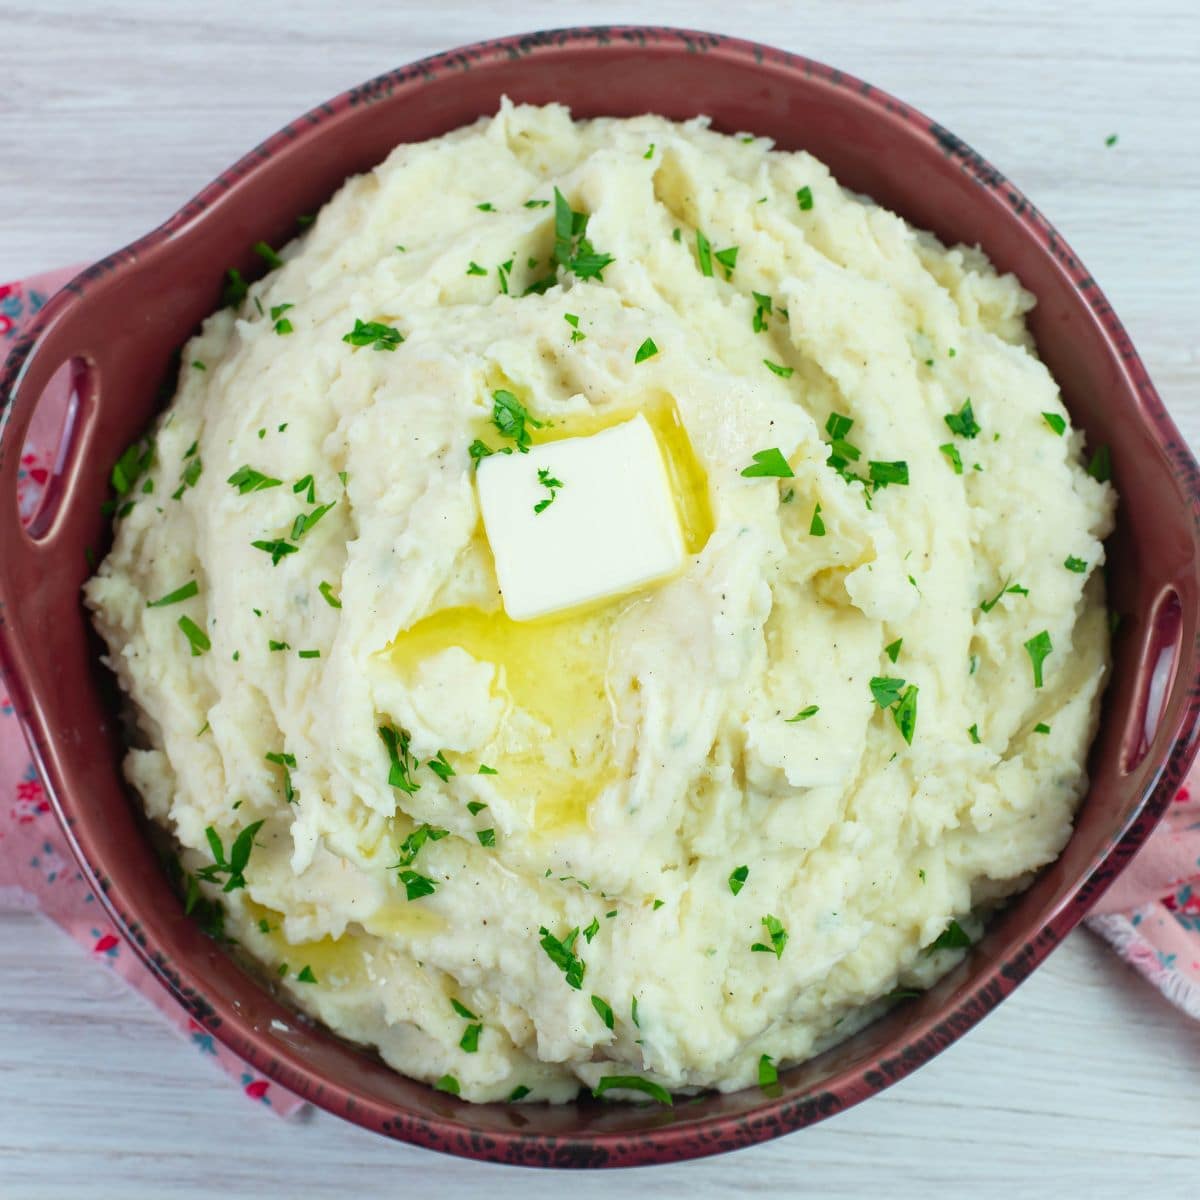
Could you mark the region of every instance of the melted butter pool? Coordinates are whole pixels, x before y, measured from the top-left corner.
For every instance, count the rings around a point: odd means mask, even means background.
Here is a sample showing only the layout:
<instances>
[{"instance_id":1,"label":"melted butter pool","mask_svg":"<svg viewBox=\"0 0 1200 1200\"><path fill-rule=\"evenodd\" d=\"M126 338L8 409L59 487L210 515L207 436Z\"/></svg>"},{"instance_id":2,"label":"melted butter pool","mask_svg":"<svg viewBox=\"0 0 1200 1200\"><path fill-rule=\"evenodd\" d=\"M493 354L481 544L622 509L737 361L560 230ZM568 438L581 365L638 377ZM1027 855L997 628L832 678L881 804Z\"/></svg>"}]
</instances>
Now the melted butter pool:
<instances>
[{"instance_id":1,"label":"melted butter pool","mask_svg":"<svg viewBox=\"0 0 1200 1200\"><path fill-rule=\"evenodd\" d=\"M615 715L607 678L613 632L620 617L640 601L645 589L580 608L524 622L513 621L499 608L453 607L436 612L398 634L385 653L396 670L410 679L423 661L454 646L497 669L491 690L505 702L505 714L497 736L480 757L498 772L490 780L540 838L587 828L590 803L618 776L612 754ZM633 407L571 415L530 431L534 445L595 434L642 413L655 431L675 497L685 547L689 555L699 554L714 529L707 480L673 400L664 394ZM447 756L459 773L474 773L479 762L451 754ZM475 432L495 449L503 443L491 423ZM549 731L549 744L545 735L514 719L521 712ZM487 546L480 526L478 537Z\"/></svg>"}]
</instances>

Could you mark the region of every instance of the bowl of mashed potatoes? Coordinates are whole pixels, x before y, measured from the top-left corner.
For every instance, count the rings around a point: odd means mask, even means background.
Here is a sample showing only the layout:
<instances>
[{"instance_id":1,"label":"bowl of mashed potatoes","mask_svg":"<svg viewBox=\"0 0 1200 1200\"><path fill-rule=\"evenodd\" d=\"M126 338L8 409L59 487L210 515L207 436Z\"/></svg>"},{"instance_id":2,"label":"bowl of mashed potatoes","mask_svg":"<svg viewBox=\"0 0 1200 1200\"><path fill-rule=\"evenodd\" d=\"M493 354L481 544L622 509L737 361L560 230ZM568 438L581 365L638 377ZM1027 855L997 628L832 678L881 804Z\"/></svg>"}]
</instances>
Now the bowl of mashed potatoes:
<instances>
[{"instance_id":1,"label":"bowl of mashed potatoes","mask_svg":"<svg viewBox=\"0 0 1200 1200\"><path fill-rule=\"evenodd\" d=\"M1151 829L1193 753L1197 566L1191 503L1195 466L1096 286L1036 210L969 148L896 101L834 71L763 47L682 31L604 30L510 39L431 60L356 89L286 129L156 233L80 278L10 361L5 471L47 369L82 362L76 428L52 510L7 529L6 576L43 574L41 606L25 600L3 629L5 662L60 814L120 926L200 1020L269 1075L351 1120L438 1149L513 1162L610 1166L706 1154L806 1125L896 1080L972 1025L1050 951Z\"/></svg>"}]
</instances>

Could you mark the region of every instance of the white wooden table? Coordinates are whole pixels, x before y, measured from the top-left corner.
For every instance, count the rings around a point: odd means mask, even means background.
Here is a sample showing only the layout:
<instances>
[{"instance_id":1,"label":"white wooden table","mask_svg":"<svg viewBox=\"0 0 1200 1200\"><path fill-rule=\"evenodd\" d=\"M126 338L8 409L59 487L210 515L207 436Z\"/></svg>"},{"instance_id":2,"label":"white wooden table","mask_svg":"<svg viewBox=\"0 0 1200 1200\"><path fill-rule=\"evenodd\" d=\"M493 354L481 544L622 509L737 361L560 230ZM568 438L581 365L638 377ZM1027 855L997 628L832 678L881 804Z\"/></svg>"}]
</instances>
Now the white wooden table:
<instances>
[{"instance_id":1,"label":"white wooden table","mask_svg":"<svg viewBox=\"0 0 1200 1200\"><path fill-rule=\"evenodd\" d=\"M229 162L290 117L350 85L415 57L489 35L575 23L635 21L718 28L830 61L900 95L947 125L1011 175L1058 224L1108 292L1192 444L1200 444L1200 243L1195 236L1200 193L1200 9L1193 0L1104 0L1055 6L1024 0L892 4L881 0L823 4L742 0L731 6L670 0L625 3L459 0L346 5L304 0L208 0L199 6L155 0L40 0L0 7L0 280L101 255L154 226ZM841 1196L1194 1196L1200 1168L1200 1025L1185 1019L1085 933L1077 933L1008 1003L932 1064L880 1097L816 1128L720 1159L617 1174L565 1177L451 1160L383 1140L319 1112L288 1123L255 1106L171 1033L149 1007L37 916L0 911L0 1197L322 1196L404 1194L423 1197L605 1195L632 1188L702 1197L736 1193Z\"/></svg>"}]
</instances>

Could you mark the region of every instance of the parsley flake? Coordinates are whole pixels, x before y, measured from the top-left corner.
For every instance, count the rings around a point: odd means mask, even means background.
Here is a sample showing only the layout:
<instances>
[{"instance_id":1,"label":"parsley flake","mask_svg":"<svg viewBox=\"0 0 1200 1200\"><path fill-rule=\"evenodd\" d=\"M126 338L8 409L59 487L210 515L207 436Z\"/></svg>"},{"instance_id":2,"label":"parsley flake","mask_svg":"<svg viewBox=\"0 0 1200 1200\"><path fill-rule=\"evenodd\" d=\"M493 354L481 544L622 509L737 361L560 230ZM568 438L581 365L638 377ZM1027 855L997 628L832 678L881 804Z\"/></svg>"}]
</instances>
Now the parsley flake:
<instances>
[{"instance_id":1,"label":"parsley flake","mask_svg":"<svg viewBox=\"0 0 1200 1200\"><path fill-rule=\"evenodd\" d=\"M523 207L531 209L548 207L551 201L544 199L530 199L525 201Z\"/></svg>"},{"instance_id":2,"label":"parsley flake","mask_svg":"<svg viewBox=\"0 0 1200 1200\"><path fill-rule=\"evenodd\" d=\"M963 463L958 449L951 443L947 443L939 446L940 452L946 457L953 469L956 475L963 475Z\"/></svg>"},{"instance_id":3,"label":"parsley flake","mask_svg":"<svg viewBox=\"0 0 1200 1200\"><path fill-rule=\"evenodd\" d=\"M427 766L441 779L445 782L456 773L451 764L446 760L444 751L439 751L437 755L427 763Z\"/></svg>"},{"instance_id":4,"label":"parsley flake","mask_svg":"<svg viewBox=\"0 0 1200 1200\"><path fill-rule=\"evenodd\" d=\"M908 464L904 461L889 462L869 461L868 466L870 480L877 490L885 488L891 484L908 485L909 481Z\"/></svg>"},{"instance_id":5,"label":"parsley flake","mask_svg":"<svg viewBox=\"0 0 1200 1200\"><path fill-rule=\"evenodd\" d=\"M1051 412L1042 412L1043 419L1047 425L1056 435L1061 436L1064 434L1066 427L1066 421L1061 415Z\"/></svg>"},{"instance_id":6,"label":"parsley flake","mask_svg":"<svg viewBox=\"0 0 1200 1200\"><path fill-rule=\"evenodd\" d=\"M598 996L592 994L591 1001L593 1007L601 1018L607 1028L611 1031L614 1027L614 1014L612 1008L605 1000Z\"/></svg>"},{"instance_id":7,"label":"parsley flake","mask_svg":"<svg viewBox=\"0 0 1200 1200\"><path fill-rule=\"evenodd\" d=\"M873 677L870 682L870 689L874 700L880 708L887 708L899 702L906 684L906 680L889 677Z\"/></svg>"},{"instance_id":8,"label":"parsley flake","mask_svg":"<svg viewBox=\"0 0 1200 1200\"><path fill-rule=\"evenodd\" d=\"M742 470L741 475L748 478L767 477L791 478L795 475L780 449L774 447L753 452L753 463Z\"/></svg>"},{"instance_id":9,"label":"parsley flake","mask_svg":"<svg viewBox=\"0 0 1200 1200\"><path fill-rule=\"evenodd\" d=\"M602 1076L593 1092L593 1096L599 1098L608 1090L618 1089L639 1091L663 1105L672 1106L673 1102L671 1095L665 1088L658 1084L638 1076Z\"/></svg>"},{"instance_id":10,"label":"parsley flake","mask_svg":"<svg viewBox=\"0 0 1200 1200\"><path fill-rule=\"evenodd\" d=\"M464 1019L470 1021L476 1021L479 1019L477 1014L473 1012L455 998L451 998L451 1003L452 1007L457 1014Z\"/></svg>"},{"instance_id":11,"label":"parsley flake","mask_svg":"<svg viewBox=\"0 0 1200 1200\"><path fill-rule=\"evenodd\" d=\"M295 792L291 778L290 769L297 767L294 755L282 752L269 752L264 755L265 760L281 767L283 771L284 781L284 790L285 798L288 803L293 803L295 799Z\"/></svg>"},{"instance_id":12,"label":"parsley flake","mask_svg":"<svg viewBox=\"0 0 1200 1200\"><path fill-rule=\"evenodd\" d=\"M374 321L366 322L356 318L354 328L342 337L342 341L355 347L373 346L376 351L393 351L405 340L400 330L386 324Z\"/></svg>"},{"instance_id":13,"label":"parsley flake","mask_svg":"<svg viewBox=\"0 0 1200 1200\"><path fill-rule=\"evenodd\" d=\"M436 1081L433 1085L435 1089L454 1096L459 1096L461 1092L459 1083L453 1075L445 1074Z\"/></svg>"},{"instance_id":14,"label":"parsley flake","mask_svg":"<svg viewBox=\"0 0 1200 1200\"><path fill-rule=\"evenodd\" d=\"M226 273L226 280L223 286L222 295L222 307L234 309L239 308L248 293L249 284L245 280L237 268L229 268Z\"/></svg>"},{"instance_id":15,"label":"parsley flake","mask_svg":"<svg viewBox=\"0 0 1200 1200\"><path fill-rule=\"evenodd\" d=\"M806 185L796 192L796 197L800 211L810 211L813 207L814 201L811 187Z\"/></svg>"},{"instance_id":16,"label":"parsley flake","mask_svg":"<svg viewBox=\"0 0 1200 1200\"><path fill-rule=\"evenodd\" d=\"M594 279L602 282L602 271L616 260L613 256L597 252L586 236L589 214L573 211L563 195L556 186L554 190L555 212L555 241L554 258L557 263L580 279Z\"/></svg>"},{"instance_id":17,"label":"parsley flake","mask_svg":"<svg viewBox=\"0 0 1200 1200\"><path fill-rule=\"evenodd\" d=\"M517 1085L510 1094L508 1098L508 1102L515 1102L519 1101L530 1094L531 1089L524 1085Z\"/></svg>"},{"instance_id":18,"label":"parsley flake","mask_svg":"<svg viewBox=\"0 0 1200 1200\"><path fill-rule=\"evenodd\" d=\"M468 276L486 276L488 273L486 269L473 261L471 261L466 272Z\"/></svg>"},{"instance_id":19,"label":"parsley flake","mask_svg":"<svg viewBox=\"0 0 1200 1200\"><path fill-rule=\"evenodd\" d=\"M480 211L488 213L493 213L497 211L491 202L484 202L476 205L475 207Z\"/></svg>"},{"instance_id":20,"label":"parsley flake","mask_svg":"<svg viewBox=\"0 0 1200 1200\"><path fill-rule=\"evenodd\" d=\"M710 278L713 274L711 248L709 241L702 231L696 230L696 246L698 262L702 275Z\"/></svg>"},{"instance_id":21,"label":"parsley flake","mask_svg":"<svg viewBox=\"0 0 1200 1200\"><path fill-rule=\"evenodd\" d=\"M893 710L893 718L897 727L907 744L911 745L915 730L917 718L917 702L919 688L915 685L909 685Z\"/></svg>"},{"instance_id":22,"label":"parsley flake","mask_svg":"<svg viewBox=\"0 0 1200 1200\"><path fill-rule=\"evenodd\" d=\"M273 270L284 266L283 261L276 251L269 246L265 241L260 240L254 244L253 249L256 254L265 262L269 270Z\"/></svg>"},{"instance_id":23,"label":"parsley flake","mask_svg":"<svg viewBox=\"0 0 1200 1200\"><path fill-rule=\"evenodd\" d=\"M297 552L298 547L283 539L275 539L273 540L258 540L251 543L252 547L260 550L271 555L272 565L277 565L281 559L287 555Z\"/></svg>"},{"instance_id":24,"label":"parsley flake","mask_svg":"<svg viewBox=\"0 0 1200 1200\"><path fill-rule=\"evenodd\" d=\"M819 501L815 506L810 524L809 533L812 536L823 537L826 533L826 529L821 514L821 506Z\"/></svg>"},{"instance_id":25,"label":"parsley flake","mask_svg":"<svg viewBox=\"0 0 1200 1200\"><path fill-rule=\"evenodd\" d=\"M482 1031L482 1024L478 1023L472 1023L465 1029L459 1044L460 1048L467 1053L476 1053L478 1049L478 1045L479 1037Z\"/></svg>"},{"instance_id":26,"label":"parsley flake","mask_svg":"<svg viewBox=\"0 0 1200 1200\"><path fill-rule=\"evenodd\" d=\"M296 517L291 530L291 536L292 540L298 540L318 523L335 505L335 501L317 507L307 514L301 513Z\"/></svg>"},{"instance_id":27,"label":"parsley flake","mask_svg":"<svg viewBox=\"0 0 1200 1200\"><path fill-rule=\"evenodd\" d=\"M584 340L587 335L578 329L580 319L577 314L564 313L564 320L572 327L571 338L572 343Z\"/></svg>"},{"instance_id":28,"label":"parsley flake","mask_svg":"<svg viewBox=\"0 0 1200 1200\"><path fill-rule=\"evenodd\" d=\"M342 608L342 602L337 597L333 595L333 587L328 581L322 581L318 586L318 591L331 608L338 609Z\"/></svg>"},{"instance_id":29,"label":"parsley flake","mask_svg":"<svg viewBox=\"0 0 1200 1200\"><path fill-rule=\"evenodd\" d=\"M725 271L725 277L729 281L736 266L739 249L736 245L715 252L713 256Z\"/></svg>"},{"instance_id":30,"label":"parsley flake","mask_svg":"<svg viewBox=\"0 0 1200 1200\"><path fill-rule=\"evenodd\" d=\"M281 485L282 481L276 478L270 477L245 464L227 478L227 483L236 488L239 494L243 495L264 490Z\"/></svg>"},{"instance_id":31,"label":"parsley flake","mask_svg":"<svg viewBox=\"0 0 1200 1200\"><path fill-rule=\"evenodd\" d=\"M797 712L793 717L785 719L787 723L798 723L809 719L820 711L818 705L810 705Z\"/></svg>"},{"instance_id":32,"label":"parsley flake","mask_svg":"<svg viewBox=\"0 0 1200 1200\"><path fill-rule=\"evenodd\" d=\"M537 502L533 507L534 513L539 515L543 512L553 503L556 498L558 490L564 486L561 481L551 475L548 468L539 468L537 472L538 483L549 491L549 496Z\"/></svg>"},{"instance_id":33,"label":"parsley flake","mask_svg":"<svg viewBox=\"0 0 1200 1200\"><path fill-rule=\"evenodd\" d=\"M748 877L749 869L747 865L743 865L732 871L728 879L728 885L731 892L734 896L738 895L744 886Z\"/></svg>"},{"instance_id":34,"label":"parsley flake","mask_svg":"<svg viewBox=\"0 0 1200 1200\"><path fill-rule=\"evenodd\" d=\"M527 452L531 444L531 436L526 427L543 428L543 423L533 418L512 392L504 389L493 391L493 410L491 419L493 424L502 436L512 439L521 453Z\"/></svg>"},{"instance_id":35,"label":"parsley flake","mask_svg":"<svg viewBox=\"0 0 1200 1200\"><path fill-rule=\"evenodd\" d=\"M1048 631L1044 630L1025 642L1024 647L1030 658L1032 665L1035 689L1043 687L1043 664L1053 649L1052 643Z\"/></svg>"},{"instance_id":36,"label":"parsley flake","mask_svg":"<svg viewBox=\"0 0 1200 1200\"><path fill-rule=\"evenodd\" d=\"M579 990L586 972L586 965L574 952L574 945L580 931L578 926L574 927L566 937L560 941L551 934L545 926L538 928L541 936L539 943L550 959L564 974L567 984L574 989Z\"/></svg>"},{"instance_id":37,"label":"parsley flake","mask_svg":"<svg viewBox=\"0 0 1200 1200\"><path fill-rule=\"evenodd\" d=\"M952 919L946 929L928 946L924 950L924 954L928 956L940 950L952 950L968 948L972 944L969 936L957 921Z\"/></svg>"},{"instance_id":38,"label":"parsley flake","mask_svg":"<svg viewBox=\"0 0 1200 1200\"><path fill-rule=\"evenodd\" d=\"M638 348L635 354L635 365L640 363L658 354L658 347L652 338L647 337Z\"/></svg>"},{"instance_id":39,"label":"parsley flake","mask_svg":"<svg viewBox=\"0 0 1200 1200\"><path fill-rule=\"evenodd\" d=\"M1069 571L1076 573L1086 573L1088 566L1087 562L1074 556L1068 556L1063 565Z\"/></svg>"},{"instance_id":40,"label":"parsley flake","mask_svg":"<svg viewBox=\"0 0 1200 1200\"><path fill-rule=\"evenodd\" d=\"M209 638L199 626L187 616L182 616L177 620L177 625L184 634L190 646L191 656L196 657L211 649L211 643Z\"/></svg>"},{"instance_id":41,"label":"parsley flake","mask_svg":"<svg viewBox=\"0 0 1200 1200\"><path fill-rule=\"evenodd\" d=\"M653 157L655 150L655 143L650 143L646 151L643 155L643 158L648 160Z\"/></svg>"},{"instance_id":42,"label":"parsley flake","mask_svg":"<svg viewBox=\"0 0 1200 1200\"><path fill-rule=\"evenodd\" d=\"M590 944L593 939L599 931L599 920L594 917L592 921L588 926L583 929L583 935L586 941Z\"/></svg>"},{"instance_id":43,"label":"parsley flake","mask_svg":"<svg viewBox=\"0 0 1200 1200\"><path fill-rule=\"evenodd\" d=\"M788 939L788 934L779 919L769 914L762 918L762 922L768 933L771 944L755 943L750 947L753 952L759 952L774 953L777 959L781 958Z\"/></svg>"},{"instance_id":44,"label":"parsley flake","mask_svg":"<svg viewBox=\"0 0 1200 1200\"><path fill-rule=\"evenodd\" d=\"M410 735L406 730L385 725L378 727L379 735L384 744L388 754L390 766L388 780L389 785L410 794L415 793L421 786L411 777L417 766L417 761L410 751Z\"/></svg>"},{"instance_id":45,"label":"parsley flake","mask_svg":"<svg viewBox=\"0 0 1200 1200\"><path fill-rule=\"evenodd\" d=\"M296 976L298 982L309 983L314 984L318 982L317 978L309 965L305 965Z\"/></svg>"},{"instance_id":46,"label":"parsley flake","mask_svg":"<svg viewBox=\"0 0 1200 1200\"><path fill-rule=\"evenodd\" d=\"M1101 445L1095 452L1088 465L1087 471L1090 476L1101 483L1108 482L1111 478L1111 453L1108 445Z\"/></svg>"},{"instance_id":47,"label":"parsley flake","mask_svg":"<svg viewBox=\"0 0 1200 1200\"><path fill-rule=\"evenodd\" d=\"M897 662L902 646L903 638L897 640L885 647L885 652L893 664Z\"/></svg>"},{"instance_id":48,"label":"parsley flake","mask_svg":"<svg viewBox=\"0 0 1200 1200\"><path fill-rule=\"evenodd\" d=\"M781 365L764 358L762 362L772 373L782 378L789 378L793 375L794 371L793 367Z\"/></svg>"},{"instance_id":49,"label":"parsley flake","mask_svg":"<svg viewBox=\"0 0 1200 1200\"><path fill-rule=\"evenodd\" d=\"M190 580L185 584L155 601L147 602L146 607L151 608L168 606L198 595L199 589L196 580Z\"/></svg>"},{"instance_id":50,"label":"parsley flake","mask_svg":"<svg viewBox=\"0 0 1200 1200\"><path fill-rule=\"evenodd\" d=\"M760 1058L758 1066L758 1080L760 1088L765 1090L778 1084L778 1071L771 1056L764 1054Z\"/></svg>"},{"instance_id":51,"label":"parsley flake","mask_svg":"<svg viewBox=\"0 0 1200 1200\"><path fill-rule=\"evenodd\" d=\"M751 294L755 303L755 311L752 320L752 327L755 333L762 332L768 328L768 317L773 311L773 302L770 296L751 291Z\"/></svg>"},{"instance_id":52,"label":"parsley flake","mask_svg":"<svg viewBox=\"0 0 1200 1200\"><path fill-rule=\"evenodd\" d=\"M1034 726L1034 732L1038 734L1047 735L1051 733L1051 727L1047 724L1040 722Z\"/></svg>"},{"instance_id":53,"label":"parsley flake","mask_svg":"<svg viewBox=\"0 0 1200 1200\"><path fill-rule=\"evenodd\" d=\"M433 880L410 869L399 870L398 878L405 888L407 900L411 902L432 894L436 893L436 885Z\"/></svg>"},{"instance_id":54,"label":"parsley flake","mask_svg":"<svg viewBox=\"0 0 1200 1200\"><path fill-rule=\"evenodd\" d=\"M210 825L204 831L214 860L213 864L202 868L196 872L198 878L211 883L219 883L218 874L227 875L222 891L228 893L246 886L244 872L250 858L253 847L253 840L265 821L259 820L240 831L232 843L227 861L220 837Z\"/></svg>"},{"instance_id":55,"label":"parsley flake","mask_svg":"<svg viewBox=\"0 0 1200 1200\"><path fill-rule=\"evenodd\" d=\"M945 415L943 419L952 432L966 439L974 439L981 432L981 428L975 419L971 401L968 397L958 412Z\"/></svg>"},{"instance_id":56,"label":"parsley flake","mask_svg":"<svg viewBox=\"0 0 1200 1200\"><path fill-rule=\"evenodd\" d=\"M974 744L980 744L981 742L977 724L972 724L967 731L971 741Z\"/></svg>"}]
</instances>

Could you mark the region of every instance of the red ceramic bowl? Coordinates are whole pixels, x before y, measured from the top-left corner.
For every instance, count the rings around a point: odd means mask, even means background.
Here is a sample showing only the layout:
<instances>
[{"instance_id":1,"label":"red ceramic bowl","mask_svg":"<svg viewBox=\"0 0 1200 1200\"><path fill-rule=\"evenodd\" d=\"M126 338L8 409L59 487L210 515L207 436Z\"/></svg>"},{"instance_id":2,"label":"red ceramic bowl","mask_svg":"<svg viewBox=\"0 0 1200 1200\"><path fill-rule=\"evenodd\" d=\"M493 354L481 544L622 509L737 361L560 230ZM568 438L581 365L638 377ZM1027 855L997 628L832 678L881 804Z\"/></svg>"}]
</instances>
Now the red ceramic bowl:
<instances>
[{"instance_id":1,"label":"red ceramic bowl","mask_svg":"<svg viewBox=\"0 0 1200 1200\"><path fill-rule=\"evenodd\" d=\"M129 941L197 1020L262 1072L338 1115L402 1140L479 1159L553 1166L618 1166L701 1156L774 1137L840 1111L904 1076L960 1036L1017 986L1079 920L1150 833L1195 755L1200 703L1197 467L1112 310L1084 267L1033 205L963 142L906 105L837 70L770 48L707 34L655 28L574 29L502 39L445 54L384 75L302 116L235 165L161 228L80 275L47 306L30 334L15 345L0 379L0 652L14 702L77 860ZM186 918L158 865L119 770L121 750L115 706L79 598L88 547L103 549L108 530L101 512L109 466L154 415L175 351L218 302L224 269L254 270L253 242L286 242L299 214L316 210L349 174L373 167L398 142L431 138L494 111L502 94L527 102L564 101L579 116L659 113L676 120L709 113L718 129L771 135L782 148L805 148L828 163L838 179L950 242L980 243L1001 271L1014 271L1039 300L1030 325L1073 415L1093 445L1110 444L1122 506L1109 548L1112 606L1123 618L1091 768L1092 785L1063 855L999 916L963 963L937 986L820 1057L784 1073L777 1093L712 1094L667 1108L583 1102L568 1107L471 1105L393 1073L370 1053L301 1022ZM22 530L15 502L19 452L30 419L49 376L70 360L77 368L78 419L47 504L30 530Z\"/></svg>"}]
</instances>

